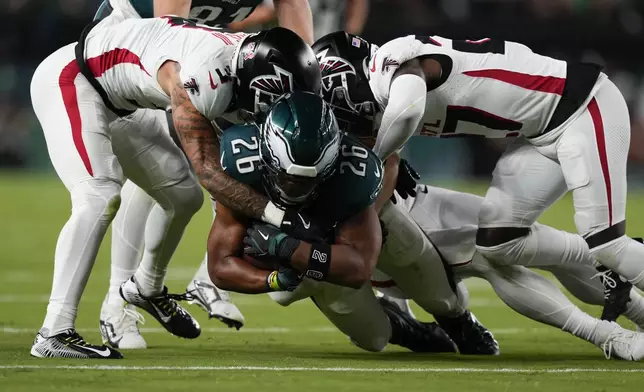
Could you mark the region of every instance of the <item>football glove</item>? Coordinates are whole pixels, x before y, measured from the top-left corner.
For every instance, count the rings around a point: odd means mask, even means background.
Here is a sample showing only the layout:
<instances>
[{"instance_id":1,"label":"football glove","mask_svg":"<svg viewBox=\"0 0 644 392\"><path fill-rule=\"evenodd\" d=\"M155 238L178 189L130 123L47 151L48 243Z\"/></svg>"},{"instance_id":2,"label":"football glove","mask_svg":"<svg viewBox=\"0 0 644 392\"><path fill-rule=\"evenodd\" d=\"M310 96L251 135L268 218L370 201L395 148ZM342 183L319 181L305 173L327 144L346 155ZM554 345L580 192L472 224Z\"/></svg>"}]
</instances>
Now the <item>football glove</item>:
<instances>
[{"instance_id":1,"label":"football glove","mask_svg":"<svg viewBox=\"0 0 644 392\"><path fill-rule=\"evenodd\" d=\"M244 251L246 255L254 257L273 256L284 260L288 262L296 248L300 244L300 240L292 237L284 233L277 228L269 224L263 223L254 223L247 231L243 241L246 246Z\"/></svg>"},{"instance_id":2,"label":"football glove","mask_svg":"<svg viewBox=\"0 0 644 392\"><path fill-rule=\"evenodd\" d=\"M401 198L406 200L408 196L416 197L416 193L415 189L417 184L417 181L421 179L418 173L417 173L406 159L401 159L399 164L399 168L397 181L395 189ZM391 198L392 201L395 205L396 201L395 194L393 194Z\"/></svg>"},{"instance_id":3,"label":"football glove","mask_svg":"<svg viewBox=\"0 0 644 392\"><path fill-rule=\"evenodd\" d=\"M282 266L277 270L270 273L267 278L267 284L268 288L272 291L294 291L302 280L302 274L298 271L290 267L286 266Z\"/></svg>"},{"instance_id":4,"label":"football glove","mask_svg":"<svg viewBox=\"0 0 644 392\"><path fill-rule=\"evenodd\" d=\"M281 231L296 238L310 242L323 242L326 234L324 230L303 213L293 209L286 209L285 214L280 227Z\"/></svg>"}]
</instances>

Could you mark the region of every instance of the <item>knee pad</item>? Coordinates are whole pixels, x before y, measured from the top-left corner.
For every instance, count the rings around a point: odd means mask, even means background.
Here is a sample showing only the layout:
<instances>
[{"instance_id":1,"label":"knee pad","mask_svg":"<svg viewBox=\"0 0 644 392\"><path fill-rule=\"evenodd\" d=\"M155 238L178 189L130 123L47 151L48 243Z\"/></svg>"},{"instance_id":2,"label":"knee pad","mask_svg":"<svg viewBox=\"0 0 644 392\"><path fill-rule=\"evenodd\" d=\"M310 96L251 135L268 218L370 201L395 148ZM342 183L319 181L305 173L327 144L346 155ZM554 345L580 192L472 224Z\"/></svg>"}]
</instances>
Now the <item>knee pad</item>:
<instances>
[{"instance_id":1,"label":"knee pad","mask_svg":"<svg viewBox=\"0 0 644 392\"><path fill-rule=\"evenodd\" d=\"M86 213L92 214L109 223L114 217L120 206L121 200L120 194L121 186L119 183L110 180L98 179L92 179L77 184L71 191L72 207L74 210L81 209Z\"/></svg>"},{"instance_id":2,"label":"knee pad","mask_svg":"<svg viewBox=\"0 0 644 392\"><path fill-rule=\"evenodd\" d=\"M201 209L204 201L203 191L199 184L191 177L189 177L179 183L173 185L153 193L160 193L163 195L155 198L161 207L165 210L173 210L176 216L180 216L191 217Z\"/></svg>"}]
</instances>

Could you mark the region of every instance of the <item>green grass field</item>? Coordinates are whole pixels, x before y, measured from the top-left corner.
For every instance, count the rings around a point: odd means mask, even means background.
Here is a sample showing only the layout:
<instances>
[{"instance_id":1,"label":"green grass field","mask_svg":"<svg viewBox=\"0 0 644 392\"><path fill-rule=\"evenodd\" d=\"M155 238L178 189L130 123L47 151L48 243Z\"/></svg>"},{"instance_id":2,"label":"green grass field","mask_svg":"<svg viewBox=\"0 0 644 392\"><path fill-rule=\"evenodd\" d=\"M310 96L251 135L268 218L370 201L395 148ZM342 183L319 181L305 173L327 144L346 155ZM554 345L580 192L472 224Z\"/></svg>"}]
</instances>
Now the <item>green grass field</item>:
<instances>
[{"instance_id":1,"label":"green grass field","mask_svg":"<svg viewBox=\"0 0 644 392\"><path fill-rule=\"evenodd\" d=\"M58 232L68 217L70 204L66 190L53 176L0 174L0 242L2 269L0 273L0 391L127 391L131 390L178 391L198 390L347 391L435 390L440 391L605 391L638 390L644 378L644 364L605 360L601 350L559 331L528 320L512 312L496 298L485 281L468 280L472 309L480 320L495 333L501 347L502 356L493 358L468 357L456 355L419 355L391 347L378 354L364 352L356 348L325 319L309 301L302 301L286 309L272 303L267 296L234 296L247 321L246 326L239 332L227 329L217 321L210 320L196 307L188 308L200 321L204 334L194 341L181 340L165 333L150 316L143 328L150 349L143 351L124 351L125 360L116 361L43 360L29 357L29 350L33 339L42 322L51 284L54 249ZM191 224L170 268L167 284L171 291L182 291L202 258L211 211L205 206ZM77 328L89 342L99 343L98 321L99 311L109 280L109 236L105 241L80 306ZM542 222L569 230L573 229L570 199L564 199L543 216ZM644 233L641 217L644 195L632 194L628 204L629 235ZM460 189L481 193L486 188L471 186ZM601 309L583 306L592 315L599 315Z\"/></svg>"}]
</instances>

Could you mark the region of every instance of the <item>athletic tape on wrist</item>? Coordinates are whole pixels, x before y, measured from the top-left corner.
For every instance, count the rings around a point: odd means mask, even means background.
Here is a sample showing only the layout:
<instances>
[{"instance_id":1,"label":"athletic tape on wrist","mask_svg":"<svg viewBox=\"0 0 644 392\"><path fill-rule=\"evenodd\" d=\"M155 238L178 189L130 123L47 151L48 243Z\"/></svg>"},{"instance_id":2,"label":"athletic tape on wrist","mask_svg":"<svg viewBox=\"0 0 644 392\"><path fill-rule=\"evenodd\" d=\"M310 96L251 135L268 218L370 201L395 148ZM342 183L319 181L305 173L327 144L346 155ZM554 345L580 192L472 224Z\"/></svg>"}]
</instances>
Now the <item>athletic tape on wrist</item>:
<instances>
[{"instance_id":1,"label":"athletic tape on wrist","mask_svg":"<svg viewBox=\"0 0 644 392\"><path fill-rule=\"evenodd\" d=\"M326 280L330 268L331 258L331 245L323 243L316 243L311 245L311 251L308 262L308 268L304 275L314 280L321 281Z\"/></svg>"},{"instance_id":2,"label":"athletic tape on wrist","mask_svg":"<svg viewBox=\"0 0 644 392\"><path fill-rule=\"evenodd\" d=\"M273 203L269 202L266 206L262 214L262 221L277 227L280 228L285 214L285 210L283 210L278 207Z\"/></svg>"}]
</instances>

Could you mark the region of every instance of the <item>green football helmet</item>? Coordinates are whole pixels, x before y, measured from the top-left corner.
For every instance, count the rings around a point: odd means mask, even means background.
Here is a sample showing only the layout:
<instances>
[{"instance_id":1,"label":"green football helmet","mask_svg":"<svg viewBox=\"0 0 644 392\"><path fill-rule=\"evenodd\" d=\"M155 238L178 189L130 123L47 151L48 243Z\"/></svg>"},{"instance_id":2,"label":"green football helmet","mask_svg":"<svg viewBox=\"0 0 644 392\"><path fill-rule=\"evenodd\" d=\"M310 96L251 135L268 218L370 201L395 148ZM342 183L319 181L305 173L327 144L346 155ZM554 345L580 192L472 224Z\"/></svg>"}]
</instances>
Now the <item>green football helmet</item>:
<instances>
[{"instance_id":1,"label":"green football helmet","mask_svg":"<svg viewBox=\"0 0 644 392\"><path fill-rule=\"evenodd\" d=\"M318 185L333 175L341 144L341 134L335 117L329 106L318 94L298 91L283 96L274 102L261 126L260 139L260 157L264 186L271 199L277 204L289 207L303 205L313 199Z\"/></svg>"}]
</instances>

